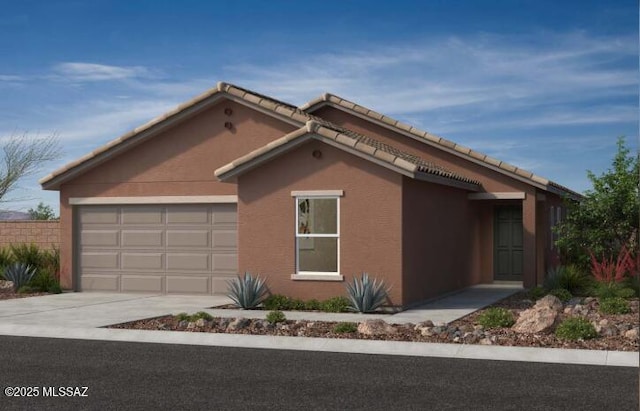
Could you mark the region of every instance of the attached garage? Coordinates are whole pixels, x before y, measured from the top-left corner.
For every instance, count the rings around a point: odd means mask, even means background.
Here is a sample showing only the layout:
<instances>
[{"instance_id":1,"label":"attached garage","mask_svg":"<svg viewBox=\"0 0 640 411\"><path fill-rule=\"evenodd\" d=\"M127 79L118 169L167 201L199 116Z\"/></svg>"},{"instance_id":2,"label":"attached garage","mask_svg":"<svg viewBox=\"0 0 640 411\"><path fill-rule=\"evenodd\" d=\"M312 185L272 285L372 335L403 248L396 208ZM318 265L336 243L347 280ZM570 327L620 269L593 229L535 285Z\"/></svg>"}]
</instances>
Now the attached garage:
<instances>
[{"instance_id":1,"label":"attached garage","mask_svg":"<svg viewBox=\"0 0 640 411\"><path fill-rule=\"evenodd\" d=\"M174 294L202 294L225 293L226 281L237 274L237 215L236 204L210 204L110 205L85 205L76 207L78 233L76 237L77 274L79 289L85 291L144 292Z\"/></svg>"}]
</instances>

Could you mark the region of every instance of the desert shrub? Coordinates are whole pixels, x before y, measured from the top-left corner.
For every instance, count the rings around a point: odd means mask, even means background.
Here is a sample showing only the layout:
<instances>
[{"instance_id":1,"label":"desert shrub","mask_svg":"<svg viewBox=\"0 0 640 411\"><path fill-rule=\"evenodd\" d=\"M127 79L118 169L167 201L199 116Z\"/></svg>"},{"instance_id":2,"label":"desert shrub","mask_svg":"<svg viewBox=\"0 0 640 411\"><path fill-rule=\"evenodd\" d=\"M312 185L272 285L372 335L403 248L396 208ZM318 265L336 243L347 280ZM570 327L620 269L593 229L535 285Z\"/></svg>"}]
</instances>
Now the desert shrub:
<instances>
[{"instance_id":1,"label":"desert shrub","mask_svg":"<svg viewBox=\"0 0 640 411\"><path fill-rule=\"evenodd\" d=\"M625 283L626 286L634 291L635 297L640 297L640 275L636 275L628 278Z\"/></svg>"},{"instance_id":2,"label":"desert shrub","mask_svg":"<svg viewBox=\"0 0 640 411\"><path fill-rule=\"evenodd\" d=\"M54 246L51 250L45 250L47 249L41 251L41 268L49 271L56 280L59 280L60 276L60 253L59 248Z\"/></svg>"},{"instance_id":3,"label":"desert shrub","mask_svg":"<svg viewBox=\"0 0 640 411\"><path fill-rule=\"evenodd\" d=\"M59 293L61 292L61 289L58 280L53 276L49 270L40 268L28 284L31 288L40 292Z\"/></svg>"},{"instance_id":4,"label":"desert shrub","mask_svg":"<svg viewBox=\"0 0 640 411\"><path fill-rule=\"evenodd\" d=\"M4 277L8 280L13 282L13 287L16 292L24 286L28 286L29 282L32 280L36 273L35 267L22 263L14 263L5 268L5 272Z\"/></svg>"},{"instance_id":5,"label":"desert shrub","mask_svg":"<svg viewBox=\"0 0 640 411\"><path fill-rule=\"evenodd\" d=\"M289 297L279 294L272 294L265 298L262 303L264 308L268 310L290 310L291 305L290 303L291 299Z\"/></svg>"},{"instance_id":6,"label":"desert shrub","mask_svg":"<svg viewBox=\"0 0 640 411\"><path fill-rule=\"evenodd\" d=\"M529 297L533 300L537 300L547 295L547 291L544 287L540 286L536 286L536 287L531 288L528 293Z\"/></svg>"},{"instance_id":7,"label":"desert shrub","mask_svg":"<svg viewBox=\"0 0 640 411\"><path fill-rule=\"evenodd\" d=\"M203 320L211 321L213 318L213 316L208 313L203 311L199 311L191 316L192 321L194 321L200 319L205 319Z\"/></svg>"},{"instance_id":8,"label":"desert shrub","mask_svg":"<svg viewBox=\"0 0 640 411\"><path fill-rule=\"evenodd\" d=\"M289 303L290 307L289 309L292 310L301 311L306 309L306 304L303 300L299 299L296 299L292 298Z\"/></svg>"},{"instance_id":9,"label":"desert shrub","mask_svg":"<svg viewBox=\"0 0 640 411\"><path fill-rule=\"evenodd\" d=\"M591 266L592 276L599 282L623 282L627 276L635 272L636 268L636 263L629 249L625 246L623 246L615 260L612 256L607 259L603 256L601 260L598 260L594 254L590 252Z\"/></svg>"},{"instance_id":10,"label":"desert shrub","mask_svg":"<svg viewBox=\"0 0 640 411\"><path fill-rule=\"evenodd\" d=\"M278 310L273 310L275 311L270 311L266 316L266 320L271 324L275 324L277 323L286 321L286 317L284 313L283 312Z\"/></svg>"},{"instance_id":11,"label":"desert shrub","mask_svg":"<svg viewBox=\"0 0 640 411\"><path fill-rule=\"evenodd\" d=\"M182 312L178 314L174 316L175 317L177 321L189 321L190 317L186 312Z\"/></svg>"},{"instance_id":12,"label":"desert shrub","mask_svg":"<svg viewBox=\"0 0 640 411\"><path fill-rule=\"evenodd\" d=\"M239 307L247 309L254 308L264 301L267 293L267 288L265 282L259 275L254 278L250 273L246 272L244 277L238 277L232 280L228 281L229 288L228 297L233 300L235 304Z\"/></svg>"},{"instance_id":13,"label":"desert shrub","mask_svg":"<svg viewBox=\"0 0 640 411\"><path fill-rule=\"evenodd\" d=\"M515 323L513 315L508 309L497 307L491 307L484 311L478 318L478 323L486 328L511 327Z\"/></svg>"},{"instance_id":14,"label":"desert shrub","mask_svg":"<svg viewBox=\"0 0 640 411\"><path fill-rule=\"evenodd\" d=\"M344 312L349 311L350 301L345 297L339 296L337 297L333 297L329 299L325 300L321 302L321 311L328 312Z\"/></svg>"},{"instance_id":15,"label":"desert shrub","mask_svg":"<svg viewBox=\"0 0 640 411\"><path fill-rule=\"evenodd\" d=\"M608 298L604 298L599 300L599 312L606 314L625 314L630 312L630 308L628 302L624 298L618 297L610 297Z\"/></svg>"},{"instance_id":16,"label":"desert shrub","mask_svg":"<svg viewBox=\"0 0 640 411\"><path fill-rule=\"evenodd\" d=\"M334 333L353 333L357 331L357 324L352 322L340 322L335 325L333 329Z\"/></svg>"},{"instance_id":17,"label":"desert shrub","mask_svg":"<svg viewBox=\"0 0 640 411\"><path fill-rule=\"evenodd\" d=\"M0 279L4 279L4 269L8 266L14 263L14 258L9 248L0 248Z\"/></svg>"},{"instance_id":18,"label":"desert shrub","mask_svg":"<svg viewBox=\"0 0 640 411\"><path fill-rule=\"evenodd\" d=\"M319 301L315 299L312 299L305 302L305 309L308 310L313 311L317 311L321 310L322 307L320 301Z\"/></svg>"},{"instance_id":19,"label":"desert shrub","mask_svg":"<svg viewBox=\"0 0 640 411\"><path fill-rule=\"evenodd\" d=\"M570 317L561 322L557 327L555 333L556 336L561 339L574 340L584 340L594 338L598 335L593 325L586 319L582 317Z\"/></svg>"},{"instance_id":20,"label":"desert shrub","mask_svg":"<svg viewBox=\"0 0 640 411\"><path fill-rule=\"evenodd\" d=\"M9 247L12 254L16 262L25 264L35 268L36 270L42 268L43 256L42 252L37 245L32 243L30 244L11 244Z\"/></svg>"},{"instance_id":21,"label":"desert shrub","mask_svg":"<svg viewBox=\"0 0 640 411\"><path fill-rule=\"evenodd\" d=\"M568 266L561 266L548 270L543 286L546 290L563 289L568 291L572 294L579 294L584 292L589 287L590 279L577 265L570 265Z\"/></svg>"},{"instance_id":22,"label":"desert shrub","mask_svg":"<svg viewBox=\"0 0 640 411\"><path fill-rule=\"evenodd\" d=\"M566 302L570 300L573 296L567 289L561 288L555 288L557 289L553 289L548 293L556 297L562 301L562 302Z\"/></svg>"},{"instance_id":23,"label":"desert shrub","mask_svg":"<svg viewBox=\"0 0 640 411\"><path fill-rule=\"evenodd\" d=\"M346 283L347 292L350 302L350 308L351 310L363 313L372 312L382 305L388 298L388 288L385 286L383 281L379 281L376 279L370 280L368 273L363 273L360 280L354 277L352 283Z\"/></svg>"},{"instance_id":24,"label":"desert shrub","mask_svg":"<svg viewBox=\"0 0 640 411\"><path fill-rule=\"evenodd\" d=\"M38 291L39 290L35 290L31 287L27 285L22 285L17 291L18 294L28 294L33 293Z\"/></svg>"},{"instance_id":25,"label":"desert shrub","mask_svg":"<svg viewBox=\"0 0 640 411\"><path fill-rule=\"evenodd\" d=\"M626 282L617 282L613 281L611 282L595 282L592 286L590 290L590 294L595 297L601 298L609 298L613 297L630 298L636 294L635 290L627 286Z\"/></svg>"}]
</instances>

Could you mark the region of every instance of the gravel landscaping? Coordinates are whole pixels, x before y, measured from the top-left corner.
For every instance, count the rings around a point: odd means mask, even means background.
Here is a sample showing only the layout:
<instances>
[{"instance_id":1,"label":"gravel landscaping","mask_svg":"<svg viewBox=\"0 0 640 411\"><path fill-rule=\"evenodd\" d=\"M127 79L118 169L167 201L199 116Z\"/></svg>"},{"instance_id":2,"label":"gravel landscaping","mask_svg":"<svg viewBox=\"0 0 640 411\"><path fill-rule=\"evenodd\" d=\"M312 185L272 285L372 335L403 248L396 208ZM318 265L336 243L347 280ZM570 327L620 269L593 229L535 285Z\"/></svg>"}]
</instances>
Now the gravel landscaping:
<instances>
[{"instance_id":1,"label":"gravel landscaping","mask_svg":"<svg viewBox=\"0 0 640 411\"><path fill-rule=\"evenodd\" d=\"M639 298L628 299L629 312L625 314L604 314L599 311L599 300L594 298L575 298L564 304L551 295L537 302L530 299L526 292L521 292L500 301L489 307L447 324L435 324L427 320L418 324L390 325L383 321L370 319L348 325L344 323L300 320L295 321L289 320L271 323L264 319L230 318L212 318L204 313L188 316L165 316L109 326L111 328L178 331L314 337L448 343L583 349L626 351L638 351L639 313ZM596 338L571 340L561 339L555 336L554 332L559 323L570 317L583 317L593 325L597 334ZM522 320L512 327L485 328L479 324L479 317L492 308L504 308L513 314L514 321L519 319L523 313ZM534 317L538 310L546 315ZM527 328L541 331L523 332ZM534 320L527 319L532 313Z\"/></svg>"},{"instance_id":2,"label":"gravel landscaping","mask_svg":"<svg viewBox=\"0 0 640 411\"><path fill-rule=\"evenodd\" d=\"M13 283L9 281L0 280L0 300L4 300L37 296L44 295L48 295L49 293L38 292L22 293L18 293L14 292L13 287Z\"/></svg>"}]
</instances>

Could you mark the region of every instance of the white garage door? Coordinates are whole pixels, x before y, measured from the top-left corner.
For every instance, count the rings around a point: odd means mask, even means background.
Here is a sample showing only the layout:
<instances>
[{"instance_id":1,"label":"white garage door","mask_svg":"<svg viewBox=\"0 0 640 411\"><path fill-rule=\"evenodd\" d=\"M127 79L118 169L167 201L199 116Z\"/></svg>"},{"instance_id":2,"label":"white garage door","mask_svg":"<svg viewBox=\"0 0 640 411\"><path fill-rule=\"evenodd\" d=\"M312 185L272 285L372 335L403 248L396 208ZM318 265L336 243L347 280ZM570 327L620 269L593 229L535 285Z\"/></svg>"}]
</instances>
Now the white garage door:
<instances>
[{"instance_id":1,"label":"white garage door","mask_svg":"<svg viewBox=\"0 0 640 411\"><path fill-rule=\"evenodd\" d=\"M80 206L77 211L79 227L76 251L80 289L125 292L142 292L188 294L226 293L226 281L237 275L237 210L235 204L181 204L177 205L154 205Z\"/></svg>"}]
</instances>

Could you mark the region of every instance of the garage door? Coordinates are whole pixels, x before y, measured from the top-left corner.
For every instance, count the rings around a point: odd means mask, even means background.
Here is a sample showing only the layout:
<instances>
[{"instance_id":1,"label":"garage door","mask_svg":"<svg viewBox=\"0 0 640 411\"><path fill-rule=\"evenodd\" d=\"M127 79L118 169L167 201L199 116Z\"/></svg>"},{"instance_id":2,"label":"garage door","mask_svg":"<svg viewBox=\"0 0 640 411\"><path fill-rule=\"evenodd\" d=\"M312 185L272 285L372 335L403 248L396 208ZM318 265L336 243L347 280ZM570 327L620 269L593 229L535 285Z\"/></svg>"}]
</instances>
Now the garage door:
<instances>
[{"instance_id":1,"label":"garage door","mask_svg":"<svg viewBox=\"0 0 640 411\"><path fill-rule=\"evenodd\" d=\"M78 221L77 261L80 289L125 292L144 292L186 294L209 294L226 292L226 281L237 275L237 212L235 204L180 204L174 205L79 206L77 211Z\"/></svg>"}]
</instances>

